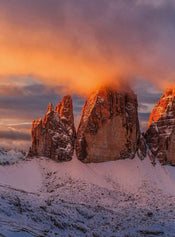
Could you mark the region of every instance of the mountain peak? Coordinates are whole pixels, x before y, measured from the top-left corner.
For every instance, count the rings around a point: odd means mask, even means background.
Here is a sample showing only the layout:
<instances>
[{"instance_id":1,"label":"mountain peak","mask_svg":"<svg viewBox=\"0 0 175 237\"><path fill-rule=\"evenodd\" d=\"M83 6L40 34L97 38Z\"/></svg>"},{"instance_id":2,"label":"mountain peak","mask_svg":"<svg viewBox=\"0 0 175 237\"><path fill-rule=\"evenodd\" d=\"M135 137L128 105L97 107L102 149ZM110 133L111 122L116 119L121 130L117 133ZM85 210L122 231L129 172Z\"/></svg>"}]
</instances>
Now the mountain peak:
<instances>
[{"instance_id":1,"label":"mountain peak","mask_svg":"<svg viewBox=\"0 0 175 237\"><path fill-rule=\"evenodd\" d=\"M84 162L99 162L129 158L133 158L134 157L138 147L137 148L140 133L139 126L137 110L137 98L131 89L127 91L122 89L118 90L111 88L107 87L103 87L91 94L85 103L83 108L82 113L80 124L77 132L76 151L78 159Z\"/></svg>"},{"instance_id":2,"label":"mountain peak","mask_svg":"<svg viewBox=\"0 0 175 237\"><path fill-rule=\"evenodd\" d=\"M52 103L49 103L47 109L47 113L46 111L47 114L53 111L54 111L54 107L53 107Z\"/></svg>"},{"instance_id":3,"label":"mountain peak","mask_svg":"<svg viewBox=\"0 0 175 237\"><path fill-rule=\"evenodd\" d=\"M32 137L32 146L29 153L29 156L45 156L58 161L66 161L71 160L73 155L75 138L76 134L74 124L72 100L70 96L65 96L62 101L58 103L59 107L54 110L53 106L50 102L47 108L47 112L44 117L43 120L39 119L33 121L31 133Z\"/></svg>"},{"instance_id":4,"label":"mountain peak","mask_svg":"<svg viewBox=\"0 0 175 237\"><path fill-rule=\"evenodd\" d=\"M163 164L169 162L167 163L175 164L174 154L175 152L175 119L175 88L167 88L164 94L157 103L154 108L150 116L148 128L145 135L147 143L150 148L152 152L159 160Z\"/></svg>"},{"instance_id":5,"label":"mountain peak","mask_svg":"<svg viewBox=\"0 0 175 237\"><path fill-rule=\"evenodd\" d=\"M155 106L150 116L149 121L148 128L154 123L159 121L160 118L165 114L169 112L175 110L172 107L174 106L175 100L175 88L167 88L165 91L165 92Z\"/></svg>"},{"instance_id":6,"label":"mountain peak","mask_svg":"<svg viewBox=\"0 0 175 237\"><path fill-rule=\"evenodd\" d=\"M165 96L166 97L171 96L169 97L174 96L175 96L175 87L169 87L165 89L164 97Z\"/></svg>"}]
</instances>

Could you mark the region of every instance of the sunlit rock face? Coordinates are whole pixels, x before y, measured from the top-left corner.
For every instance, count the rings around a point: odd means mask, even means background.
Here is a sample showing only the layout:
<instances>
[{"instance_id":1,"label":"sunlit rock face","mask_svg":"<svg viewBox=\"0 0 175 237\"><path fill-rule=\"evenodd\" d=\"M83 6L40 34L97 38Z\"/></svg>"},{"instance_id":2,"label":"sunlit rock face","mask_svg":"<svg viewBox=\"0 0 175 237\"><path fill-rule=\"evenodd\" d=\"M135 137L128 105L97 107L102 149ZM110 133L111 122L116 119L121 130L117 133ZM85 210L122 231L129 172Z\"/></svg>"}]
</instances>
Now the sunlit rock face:
<instances>
[{"instance_id":1,"label":"sunlit rock face","mask_svg":"<svg viewBox=\"0 0 175 237\"><path fill-rule=\"evenodd\" d=\"M130 158L134 158L136 152L139 144L139 137L140 133L137 109L137 97L130 88L120 89L116 90L111 88L101 88L101 89L91 94L84 106L82 112L81 120L77 131L76 152L78 159L84 162L99 162L122 159Z\"/></svg>"},{"instance_id":2,"label":"sunlit rock face","mask_svg":"<svg viewBox=\"0 0 175 237\"><path fill-rule=\"evenodd\" d=\"M73 108L71 96L64 96L62 102L59 102L55 109L52 104L48 105L47 111L43 119L34 120L32 124L31 134L32 138L32 146L29 152L29 156L45 156L58 161L64 161L71 160L73 155L74 149L74 143L76 138L76 134L74 126Z\"/></svg>"},{"instance_id":3,"label":"sunlit rock face","mask_svg":"<svg viewBox=\"0 0 175 237\"><path fill-rule=\"evenodd\" d=\"M171 89L166 89L165 93L157 103L154 108L151 114L149 121L149 125L145 135L146 140L148 145L152 152L158 159L162 164L169 163L173 165L175 165L175 89L173 88Z\"/></svg>"}]
</instances>

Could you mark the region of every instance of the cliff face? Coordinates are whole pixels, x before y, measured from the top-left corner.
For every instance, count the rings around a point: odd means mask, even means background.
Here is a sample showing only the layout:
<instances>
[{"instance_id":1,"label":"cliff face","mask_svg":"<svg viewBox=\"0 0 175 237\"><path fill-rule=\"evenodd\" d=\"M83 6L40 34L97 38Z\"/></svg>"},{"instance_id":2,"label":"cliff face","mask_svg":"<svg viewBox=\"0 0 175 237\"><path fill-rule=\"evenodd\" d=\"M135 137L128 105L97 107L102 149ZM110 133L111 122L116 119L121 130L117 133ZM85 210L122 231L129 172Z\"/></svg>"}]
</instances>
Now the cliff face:
<instances>
[{"instance_id":1,"label":"cliff face","mask_svg":"<svg viewBox=\"0 0 175 237\"><path fill-rule=\"evenodd\" d=\"M134 158L136 152L138 147L139 141L139 137L140 133L137 109L137 98L133 91L129 88L122 90L115 90L111 88L103 88L90 95L90 96L86 102L82 111L81 121L80 122L77 133L76 150L77 155L78 159L84 162L99 162L129 158Z\"/></svg>"},{"instance_id":2,"label":"cliff face","mask_svg":"<svg viewBox=\"0 0 175 237\"><path fill-rule=\"evenodd\" d=\"M62 101L57 104L55 111L51 103L50 105L49 103L46 114L43 119L34 120L32 124L31 134L32 138L32 146L29 153L29 156L45 156L58 161L62 161L71 160L73 155L74 149L74 144L76 136L74 125L73 109L71 96L65 96Z\"/></svg>"},{"instance_id":3,"label":"cliff face","mask_svg":"<svg viewBox=\"0 0 175 237\"><path fill-rule=\"evenodd\" d=\"M165 93L157 103L154 108L151 114L149 121L149 125L147 130L145 134L145 137L148 145L152 152L159 160L161 164L169 163L175 165L175 111L175 89L173 88L171 89L166 89Z\"/></svg>"}]
</instances>

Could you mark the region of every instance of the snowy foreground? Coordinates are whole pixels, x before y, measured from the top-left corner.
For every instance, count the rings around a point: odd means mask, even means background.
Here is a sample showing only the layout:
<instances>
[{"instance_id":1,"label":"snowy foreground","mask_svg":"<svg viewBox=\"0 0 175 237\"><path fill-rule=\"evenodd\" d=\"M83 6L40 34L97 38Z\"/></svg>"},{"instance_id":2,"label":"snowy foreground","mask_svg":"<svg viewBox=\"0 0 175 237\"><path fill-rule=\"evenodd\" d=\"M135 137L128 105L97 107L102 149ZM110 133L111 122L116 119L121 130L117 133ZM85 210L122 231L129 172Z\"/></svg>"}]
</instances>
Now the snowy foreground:
<instances>
[{"instance_id":1,"label":"snowy foreground","mask_svg":"<svg viewBox=\"0 0 175 237\"><path fill-rule=\"evenodd\" d=\"M27 237L56 236L73 237L86 236L93 237L114 236L125 237L160 236L162 237L175 236L175 167L165 166L161 167L158 163L154 168L148 158L141 162L137 157L133 160L124 160L94 164L84 164L80 162L75 158L70 162L64 163L57 163L51 160L36 158L32 160L24 160L12 165L0 166L0 236L5 237Z\"/></svg>"}]
</instances>

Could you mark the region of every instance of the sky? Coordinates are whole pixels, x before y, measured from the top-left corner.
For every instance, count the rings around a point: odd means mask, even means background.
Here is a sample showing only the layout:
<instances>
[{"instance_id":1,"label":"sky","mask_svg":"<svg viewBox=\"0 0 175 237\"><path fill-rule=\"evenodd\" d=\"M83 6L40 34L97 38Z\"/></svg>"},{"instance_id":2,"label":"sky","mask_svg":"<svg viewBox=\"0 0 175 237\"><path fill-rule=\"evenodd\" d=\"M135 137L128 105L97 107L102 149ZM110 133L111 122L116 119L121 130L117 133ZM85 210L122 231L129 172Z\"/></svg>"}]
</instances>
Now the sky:
<instances>
[{"instance_id":1,"label":"sky","mask_svg":"<svg viewBox=\"0 0 175 237\"><path fill-rule=\"evenodd\" d=\"M51 101L55 106L64 94L69 94L73 96L76 125L78 124L83 104L89 93L100 86L109 83L117 84L123 81L128 82L138 95L139 107L139 116L142 129L146 128L150 112L166 87L174 86L175 80L175 25L175 0L169 0L69 0L62 1L54 0L0 0L0 146L12 146L25 147L30 145L30 129L32 120L43 116L46 110L47 104Z\"/></svg>"}]
</instances>

